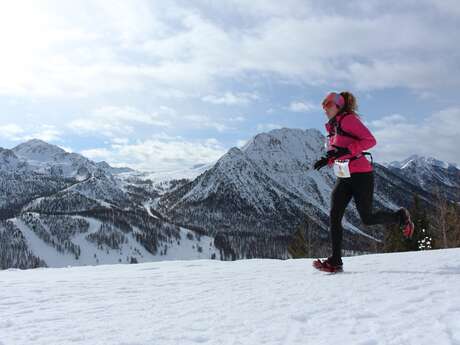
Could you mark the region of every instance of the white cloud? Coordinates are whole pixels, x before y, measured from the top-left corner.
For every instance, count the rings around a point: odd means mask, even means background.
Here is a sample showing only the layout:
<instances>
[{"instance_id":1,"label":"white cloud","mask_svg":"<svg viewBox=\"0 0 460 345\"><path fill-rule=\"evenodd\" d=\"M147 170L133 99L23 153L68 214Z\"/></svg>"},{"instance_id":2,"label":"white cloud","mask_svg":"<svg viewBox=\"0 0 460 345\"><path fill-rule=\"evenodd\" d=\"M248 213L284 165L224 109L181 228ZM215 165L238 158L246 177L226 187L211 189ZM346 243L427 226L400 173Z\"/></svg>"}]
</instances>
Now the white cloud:
<instances>
[{"instance_id":1,"label":"white cloud","mask_svg":"<svg viewBox=\"0 0 460 345\"><path fill-rule=\"evenodd\" d=\"M106 148L93 148L95 149L90 149L82 150L80 153L84 156L90 159L97 161L103 161L101 160L108 161L112 161L116 158L113 152Z\"/></svg>"},{"instance_id":2,"label":"white cloud","mask_svg":"<svg viewBox=\"0 0 460 345\"><path fill-rule=\"evenodd\" d=\"M74 152L72 148L67 146L57 145L57 146L61 148L67 152L70 153Z\"/></svg>"},{"instance_id":3,"label":"white cloud","mask_svg":"<svg viewBox=\"0 0 460 345\"><path fill-rule=\"evenodd\" d=\"M265 124L258 124L257 126L257 130L258 132L262 132L269 131L275 129L283 128L284 126L277 124L272 123L269 123Z\"/></svg>"},{"instance_id":4,"label":"white cloud","mask_svg":"<svg viewBox=\"0 0 460 345\"><path fill-rule=\"evenodd\" d=\"M244 146L248 141L248 139L240 139L242 140L237 140L236 145L236 146L240 148Z\"/></svg>"},{"instance_id":5,"label":"white cloud","mask_svg":"<svg viewBox=\"0 0 460 345\"><path fill-rule=\"evenodd\" d=\"M164 106L159 106L159 112L146 112L134 107L127 107L104 106L93 110L90 115L72 120L66 127L81 135L97 133L110 138L114 138L134 133L141 127L150 126L175 130L182 128L189 129L213 129L222 132L234 129L232 123L236 123L244 121L243 117L239 116L222 119L203 114L182 114L170 107Z\"/></svg>"},{"instance_id":6,"label":"white cloud","mask_svg":"<svg viewBox=\"0 0 460 345\"><path fill-rule=\"evenodd\" d=\"M128 166L138 170L149 171L172 170L189 167L201 163L210 163L215 161L223 155L226 151L224 147L214 138L210 138L202 141L188 141L178 138L175 139L171 138L165 139L152 138L132 144L127 144L113 145L111 149L105 148L97 148L80 151L83 155L95 160L104 160L115 166Z\"/></svg>"},{"instance_id":7,"label":"white cloud","mask_svg":"<svg viewBox=\"0 0 460 345\"><path fill-rule=\"evenodd\" d=\"M354 62L348 66L349 72L348 78L358 88L364 90L390 88L404 86L414 90L419 91L424 97L427 93L426 89L438 89L444 87L454 87L458 85L458 80L452 77L452 70L449 70L449 64L448 59L443 58L435 59L410 59L400 58L397 60L378 60L368 63L360 63ZM460 71L459 67L450 66L455 70Z\"/></svg>"},{"instance_id":8,"label":"white cloud","mask_svg":"<svg viewBox=\"0 0 460 345\"><path fill-rule=\"evenodd\" d=\"M111 138L111 142L114 144L119 144L121 145L130 143L129 142L129 138L122 138L114 137L116 138Z\"/></svg>"},{"instance_id":9,"label":"white cloud","mask_svg":"<svg viewBox=\"0 0 460 345\"><path fill-rule=\"evenodd\" d=\"M120 135L128 135L134 132L134 128L126 124L118 122L104 122L99 119L85 118L79 118L71 121L67 126L71 130L81 135L92 134L96 134L108 137L117 137Z\"/></svg>"},{"instance_id":10,"label":"white cloud","mask_svg":"<svg viewBox=\"0 0 460 345\"><path fill-rule=\"evenodd\" d=\"M369 125L379 128L383 128L392 126L395 123L403 123L407 120L406 119L403 115L399 114L392 114L376 120L370 122Z\"/></svg>"},{"instance_id":11,"label":"white cloud","mask_svg":"<svg viewBox=\"0 0 460 345\"><path fill-rule=\"evenodd\" d=\"M374 150L377 160L389 162L396 160L401 160L406 158L413 154L417 154L423 156L430 156L442 160L459 164L460 160L458 153L458 148L460 145L460 126L458 120L460 117L460 108L448 108L431 115L419 122L413 122L401 115L391 115L376 121L373 121L369 124L377 140L377 145Z\"/></svg>"},{"instance_id":12,"label":"white cloud","mask_svg":"<svg viewBox=\"0 0 460 345\"><path fill-rule=\"evenodd\" d=\"M237 93L227 92L221 96L209 95L202 98L203 102L208 102L216 104L237 105L241 105L248 104L253 101L260 98L255 94L249 93Z\"/></svg>"},{"instance_id":13,"label":"white cloud","mask_svg":"<svg viewBox=\"0 0 460 345\"><path fill-rule=\"evenodd\" d=\"M219 132L223 132L231 129L230 127L222 122L214 120L210 116L197 114L193 114L189 115L185 115L180 117L181 121L186 121L187 127L192 128L198 129L211 128L216 130Z\"/></svg>"},{"instance_id":14,"label":"white cloud","mask_svg":"<svg viewBox=\"0 0 460 345\"><path fill-rule=\"evenodd\" d=\"M295 102L291 102L288 108L290 111L295 112L309 112L309 111L317 109L318 107L313 104L309 102L301 101L293 101Z\"/></svg>"},{"instance_id":15,"label":"white cloud","mask_svg":"<svg viewBox=\"0 0 460 345\"><path fill-rule=\"evenodd\" d=\"M1 126L0 127L0 135L5 138L9 140L14 140L12 141L20 140L21 136L24 132L23 128L16 124L9 124Z\"/></svg>"},{"instance_id":16,"label":"white cloud","mask_svg":"<svg viewBox=\"0 0 460 345\"><path fill-rule=\"evenodd\" d=\"M127 106L123 107L107 106L94 109L93 116L103 121L129 122L133 123L137 123L160 127L170 127L171 123L164 118L167 116L163 116L157 113L149 113L145 112L133 107ZM163 107L161 109L171 113L171 109Z\"/></svg>"},{"instance_id":17,"label":"white cloud","mask_svg":"<svg viewBox=\"0 0 460 345\"><path fill-rule=\"evenodd\" d=\"M61 137L62 137L62 133L56 126L52 125L41 125L37 130L32 132L33 133L29 135L25 135L22 139L23 140L28 140L36 138L47 142L58 141L62 140Z\"/></svg>"},{"instance_id":18,"label":"white cloud","mask_svg":"<svg viewBox=\"0 0 460 345\"><path fill-rule=\"evenodd\" d=\"M231 117L227 120L230 122L245 122L246 120L247 119L243 116L233 116L235 117Z\"/></svg>"},{"instance_id":19,"label":"white cloud","mask_svg":"<svg viewBox=\"0 0 460 345\"><path fill-rule=\"evenodd\" d=\"M278 81L293 80L313 85L329 85L333 83L350 83L365 90L392 87L406 87L424 92L448 85L459 87L458 45L452 44L452 38L460 33L455 20L458 16L456 1L434 6L432 1L393 3L383 8L379 2L340 4L319 4L303 1L289 1L281 4L276 1L231 2L217 6L208 1L194 3L137 1L133 3L97 1L71 4L56 2L4 2L0 11L0 37L3 46L0 62L0 94L40 97L77 97L101 95L116 92L144 92L171 97L199 96L208 93L204 100L221 104L243 104L254 99L229 92L219 96L217 91L220 80L243 81L248 74L260 74L263 79L268 76ZM235 20L220 20L228 17Z\"/></svg>"},{"instance_id":20,"label":"white cloud","mask_svg":"<svg viewBox=\"0 0 460 345\"><path fill-rule=\"evenodd\" d=\"M172 127L171 121L166 120L167 115L163 115L153 112L145 112L136 108L128 106L122 107L108 106L104 106L95 109L91 112L90 116L78 118L71 121L67 126L69 128L80 134L91 133L100 133L105 136L110 137L115 137L128 134L133 133L136 125L147 125L157 127ZM171 109L163 107L161 109L171 115Z\"/></svg>"},{"instance_id":21,"label":"white cloud","mask_svg":"<svg viewBox=\"0 0 460 345\"><path fill-rule=\"evenodd\" d=\"M57 141L61 140L62 133L56 126L43 124L38 126L29 125L29 124L22 126L12 123L6 125L0 126L0 135L4 138L8 140L15 141L25 141L36 138L46 141Z\"/></svg>"}]
</instances>

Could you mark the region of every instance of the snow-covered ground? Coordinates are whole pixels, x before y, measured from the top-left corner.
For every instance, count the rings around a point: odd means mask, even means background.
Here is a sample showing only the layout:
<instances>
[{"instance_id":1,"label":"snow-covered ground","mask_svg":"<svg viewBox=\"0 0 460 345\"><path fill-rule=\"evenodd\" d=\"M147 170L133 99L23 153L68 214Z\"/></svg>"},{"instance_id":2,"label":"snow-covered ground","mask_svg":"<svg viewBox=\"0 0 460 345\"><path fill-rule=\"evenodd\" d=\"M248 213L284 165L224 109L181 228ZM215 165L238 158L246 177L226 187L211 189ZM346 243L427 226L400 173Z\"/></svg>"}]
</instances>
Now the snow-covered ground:
<instances>
[{"instance_id":1,"label":"snow-covered ground","mask_svg":"<svg viewBox=\"0 0 460 345\"><path fill-rule=\"evenodd\" d=\"M311 344L315 345L330 344L376 345L381 344L460 344L460 249L432 251L373 255L344 258L345 272L340 274L328 274L312 270L310 259L288 260L266 260L258 259L227 262L208 260L156 262L133 265L120 265L26 270L6 270L0 272L0 345L29 344L86 344L122 344L126 345L155 344Z\"/></svg>"}]
</instances>

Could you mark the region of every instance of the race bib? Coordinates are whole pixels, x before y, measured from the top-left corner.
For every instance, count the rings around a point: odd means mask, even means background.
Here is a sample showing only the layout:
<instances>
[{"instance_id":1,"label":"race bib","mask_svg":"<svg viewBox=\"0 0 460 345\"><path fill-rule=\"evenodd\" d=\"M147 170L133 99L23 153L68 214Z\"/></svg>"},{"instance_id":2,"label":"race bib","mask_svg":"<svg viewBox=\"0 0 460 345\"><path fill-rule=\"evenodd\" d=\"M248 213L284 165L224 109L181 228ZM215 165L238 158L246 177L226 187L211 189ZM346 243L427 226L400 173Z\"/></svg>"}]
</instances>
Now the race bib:
<instances>
[{"instance_id":1,"label":"race bib","mask_svg":"<svg viewBox=\"0 0 460 345\"><path fill-rule=\"evenodd\" d=\"M336 160L335 159L333 168L336 176L342 178L347 178L351 177L349 167L349 160Z\"/></svg>"}]
</instances>

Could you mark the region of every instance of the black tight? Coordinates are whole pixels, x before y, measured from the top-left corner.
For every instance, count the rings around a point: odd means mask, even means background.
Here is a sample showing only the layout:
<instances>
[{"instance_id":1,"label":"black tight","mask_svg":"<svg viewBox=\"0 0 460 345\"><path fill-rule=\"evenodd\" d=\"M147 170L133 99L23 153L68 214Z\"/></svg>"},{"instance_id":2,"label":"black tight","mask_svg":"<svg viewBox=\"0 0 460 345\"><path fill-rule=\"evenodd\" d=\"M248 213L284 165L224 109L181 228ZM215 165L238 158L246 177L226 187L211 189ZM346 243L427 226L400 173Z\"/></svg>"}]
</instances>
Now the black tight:
<instances>
[{"instance_id":1,"label":"black tight","mask_svg":"<svg viewBox=\"0 0 460 345\"><path fill-rule=\"evenodd\" d=\"M367 173L352 173L350 178L338 178L331 197L330 224L333 256L332 257L335 262L342 264L341 255L342 237L343 229L341 223L346 208L352 197L353 198L362 221L365 225L369 225L395 223L399 223L401 218L401 211L392 212L378 211L374 213L372 211L374 185L374 176L372 171Z\"/></svg>"}]
</instances>

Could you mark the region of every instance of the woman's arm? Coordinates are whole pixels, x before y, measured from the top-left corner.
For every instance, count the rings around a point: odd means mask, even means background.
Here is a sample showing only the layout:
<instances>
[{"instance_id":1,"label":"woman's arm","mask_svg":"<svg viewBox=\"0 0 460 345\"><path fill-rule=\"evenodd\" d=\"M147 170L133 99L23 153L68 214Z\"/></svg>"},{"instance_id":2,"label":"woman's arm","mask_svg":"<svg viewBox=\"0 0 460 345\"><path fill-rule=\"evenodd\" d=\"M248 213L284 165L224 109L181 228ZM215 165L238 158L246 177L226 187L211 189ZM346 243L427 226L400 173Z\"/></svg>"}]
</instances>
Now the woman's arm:
<instances>
[{"instance_id":1,"label":"woman's arm","mask_svg":"<svg viewBox=\"0 0 460 345\"><path fill-rule=\"evenodd\" d=\"M352 155L356 155L362 152L371 148L376 145L376 139L365 125L361 121L357 115L349 115L344 118L341 123L341 126L343 130L357 137L359 139L354 141L347 147Z\"/></svg>"}]
</instances>

